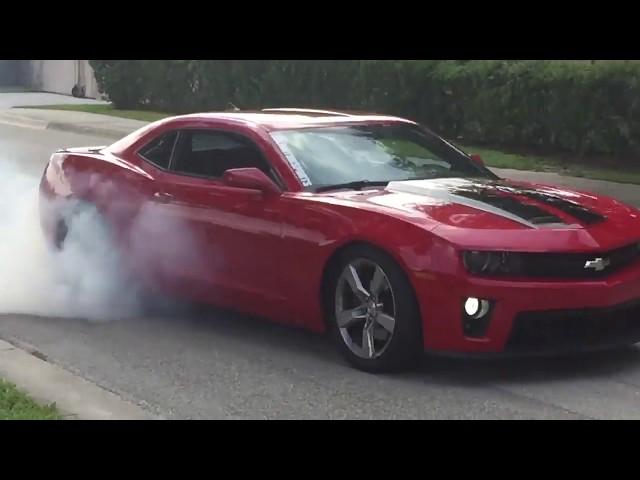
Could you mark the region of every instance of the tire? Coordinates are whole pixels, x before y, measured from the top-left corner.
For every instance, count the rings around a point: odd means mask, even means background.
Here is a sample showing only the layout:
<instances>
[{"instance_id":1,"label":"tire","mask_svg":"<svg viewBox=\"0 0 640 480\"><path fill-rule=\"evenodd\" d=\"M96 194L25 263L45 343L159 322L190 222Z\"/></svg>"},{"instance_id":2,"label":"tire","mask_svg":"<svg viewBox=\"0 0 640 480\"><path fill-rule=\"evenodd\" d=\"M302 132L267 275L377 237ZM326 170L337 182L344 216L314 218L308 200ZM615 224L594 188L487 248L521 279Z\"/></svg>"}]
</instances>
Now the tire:
<instances>
[{"instance_id":1,"label":"tire","mask_svg":"<svg viewBox=\"0 0 640 480\"><path fill-rule=\"evenodd\" d=\"M79 86L77 83L72 89L71 93L73 97L80 98L85 98L86 92L86 87L84 86Z\"/></svg>"},{"instance_id":2,"label":"tire","mask_svg":"<svg viewBox=\"0 0 640 480\"><path fill-rule=\"evenodd\" d=\"M418 366L423 353L422 321L413 289L401 267L389 256L377 249L362 244L346 249L330 272L328 287L325 291L324 305L331 335L341 353L351 365L360 370L372 373L384 373L412 369ZM365 296L363 290L356 296L354 286L353 266L361 285L370 296ZM388 284L388 288L375 288L384 283ZM376 290L380 290L378 295L371 295ZM383 274L376 273L378 267Z\"/></svg>"},{"instance_id":3,"label":"tire","mask_svg":"<svg viewBox=\"0 0 640 480\"><path fill-rule=\"evenodd\" d=\"M106 223L100 214L96 206L89 202L81 200L68 200L67 203L57 214L57 218L53 232L52 245L54 249L60 251L64 249L65 243L72 227L74 221L80 214L91 214L95 215L97 219L96 223L106 232L108 231Z\"/></svg>"},{"instance_id":4,"label":"tire","mask_svg":"<svg viewBox=\"0 0 640 480\"><path fill-rule=\"evenodd\" d=\"M53 241L52 245L55 250L59 251L63 249L64 243L67 237L69 230L67 222L63 219L59 219L56 223L53 235Z\"/></svg>"},{"instance_id":5,"label":"tire","mask_svg":"<svg viewBox=\"0 0 640 480\"><path fill-rule=\"evenodd\" d=\"M69 201L59 213L53 237L53 246L56 251L63 252L67 246L69 237L73 235L73 230L78 221L82 222L84 216L84 224L90 236L86 238L76 236L73 240L77 248L78 242L85 247L96 244L95 239L107 242L100 248L112 248L115 254L121 269L122 279L130 282L131 288L135 287L136 293L144 310L152 313L163 312L174 306L174 302L170 299L154 285L147 282L133 271L128 269L127 261L120 249L111 224L96 205L88 201L75 199Z\"/></svg>"}]
</instances>

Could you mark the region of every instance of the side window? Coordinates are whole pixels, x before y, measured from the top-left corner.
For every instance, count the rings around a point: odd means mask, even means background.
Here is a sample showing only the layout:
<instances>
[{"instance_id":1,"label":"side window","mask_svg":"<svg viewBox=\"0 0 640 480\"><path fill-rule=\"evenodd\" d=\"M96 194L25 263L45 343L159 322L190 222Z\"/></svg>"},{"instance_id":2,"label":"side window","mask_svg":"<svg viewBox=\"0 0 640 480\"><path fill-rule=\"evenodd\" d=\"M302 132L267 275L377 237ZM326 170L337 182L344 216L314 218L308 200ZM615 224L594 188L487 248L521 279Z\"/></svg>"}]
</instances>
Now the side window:
<instances>
[{"instance_id":1,"label":"side window","mask_svg":"<svg viewBox=\"0 0 640 480\"><path fill-rule=\"evenodd\" d=\"M170 163L173 150L177 137L177 131L166 133L152 141L139 151L140 155L151 163L163 169L168 169Z\"/></svg>"},{"instance_id":2,"label":"side window","mask_svg":"<svg viewBox=\"0 0 640 480\"><path fill-rule=\"evenodd\" d=\"M243 136L227 132L200 130L182 130L179 143L172 168L175 172L190 175L218 178L222 176L226 170L237 168L244 168L253 167L258 168L273 178L273 173L257 146Z\"/></svg>"}]
</instances>

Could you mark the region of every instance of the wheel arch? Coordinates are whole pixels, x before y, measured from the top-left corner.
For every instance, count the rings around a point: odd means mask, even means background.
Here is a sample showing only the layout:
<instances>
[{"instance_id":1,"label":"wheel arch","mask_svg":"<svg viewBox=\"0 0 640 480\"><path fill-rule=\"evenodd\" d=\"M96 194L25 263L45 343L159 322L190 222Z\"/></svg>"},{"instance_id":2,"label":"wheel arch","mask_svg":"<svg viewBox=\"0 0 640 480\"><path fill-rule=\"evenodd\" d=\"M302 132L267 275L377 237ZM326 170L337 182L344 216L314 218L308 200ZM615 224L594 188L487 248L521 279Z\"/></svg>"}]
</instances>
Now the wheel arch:
<instances>
[{"instance_id":1,"label":"wheel arch","mask_svg":"<svg viewBox=\"0 0 640 480\"><path fill-rule=\"evenodd\" d=\"M95 209L109 226L113 228L126 225L127 221L133 219L144 202L132 184L134 177L141 177L140 173L121 162L107 161L101 153L90 153L88 148L86 152L60 151L53 154L44 170L40 183L40 203L39 207L41 224L48 239L58 244L60 234L65 235L68 228L67 221L76 209L89 206Z\"/></svg>"},{"instance_id":2,"label":"wheel arch","mask_svg":"<svg viewBox=\"0 0 640 480\"><path fill-rule=\"evenodd\" d=\"M395 254L387 248L365 239L351 239L337 246L329 256L325 262L321 275L319 296L322 310L322 319L325 329L328 329L327 311L329 296L329 288L332 276L336 273L340 261L345 252L353 248L363 247L372 249L387 257L397 264L411 288L411 292L417 307L421 314L420 302L418 301L414 283L411 278L409 267L400 255Z\"/></svg>"}]
</instances>

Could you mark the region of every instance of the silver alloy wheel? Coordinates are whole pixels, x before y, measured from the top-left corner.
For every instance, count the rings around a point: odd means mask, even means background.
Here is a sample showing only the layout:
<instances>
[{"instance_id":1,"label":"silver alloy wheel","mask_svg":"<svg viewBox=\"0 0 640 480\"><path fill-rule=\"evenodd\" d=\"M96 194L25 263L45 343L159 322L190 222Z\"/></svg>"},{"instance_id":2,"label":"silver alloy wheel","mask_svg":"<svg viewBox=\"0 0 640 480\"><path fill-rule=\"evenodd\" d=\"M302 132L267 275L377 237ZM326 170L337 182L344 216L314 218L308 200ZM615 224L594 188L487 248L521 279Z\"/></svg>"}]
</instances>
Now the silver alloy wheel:
<instances>
[{"instance_id":1,"label":"silver alloy wheel","mask_svg":"<svg viewBox=\"0 0 640 480\"><path fill-rule=\"evenodd\" d=\"M380 357L388 347L393 337L395 326L396 305L393 291L389 279L380 266L371 260L361 258L352 261L345 267L338 279L335 296L335 316L338 327L343 340L349 349L357 356L364 359L374 359Z\"/></svg>"}]
</instances>

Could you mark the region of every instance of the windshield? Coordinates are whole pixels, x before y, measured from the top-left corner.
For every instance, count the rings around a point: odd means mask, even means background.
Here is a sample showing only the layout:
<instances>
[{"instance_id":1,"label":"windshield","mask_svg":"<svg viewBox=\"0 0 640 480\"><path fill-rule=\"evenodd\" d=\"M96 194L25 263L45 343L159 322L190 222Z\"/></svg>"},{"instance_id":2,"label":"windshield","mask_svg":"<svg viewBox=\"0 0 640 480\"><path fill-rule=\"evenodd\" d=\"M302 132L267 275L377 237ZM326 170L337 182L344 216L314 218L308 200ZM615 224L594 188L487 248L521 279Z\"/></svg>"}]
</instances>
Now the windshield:
<instances>
[{"instance_id":1,"label":"windshield","mask_svg":"<svg viewBox=\"0 0 640 480\"><path fill-rule=\"evenodd\" d=\"M358 125L277 131L270 133L285 155L304 186L312 189L345 183L365 181L375 183L403 180L428 179L451 177L473 177L496 178L489 170L475 163L465 154L437 136L415 126L403 124L399 125Z\"/></svg>"}]
</instances>

